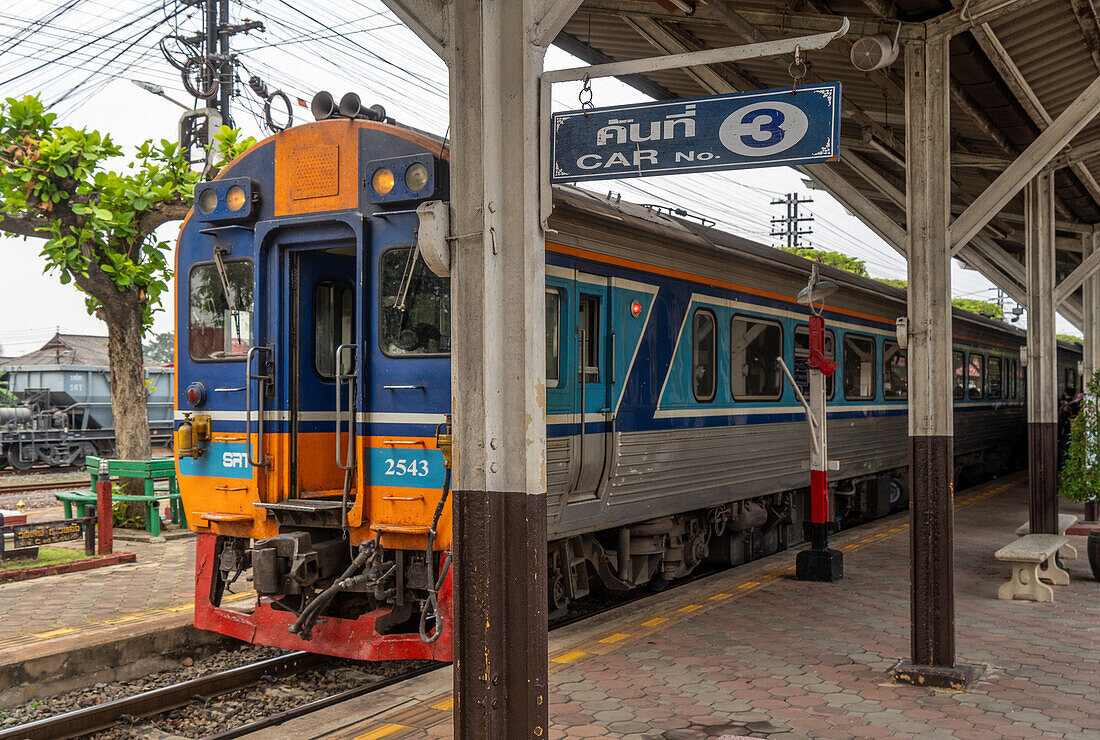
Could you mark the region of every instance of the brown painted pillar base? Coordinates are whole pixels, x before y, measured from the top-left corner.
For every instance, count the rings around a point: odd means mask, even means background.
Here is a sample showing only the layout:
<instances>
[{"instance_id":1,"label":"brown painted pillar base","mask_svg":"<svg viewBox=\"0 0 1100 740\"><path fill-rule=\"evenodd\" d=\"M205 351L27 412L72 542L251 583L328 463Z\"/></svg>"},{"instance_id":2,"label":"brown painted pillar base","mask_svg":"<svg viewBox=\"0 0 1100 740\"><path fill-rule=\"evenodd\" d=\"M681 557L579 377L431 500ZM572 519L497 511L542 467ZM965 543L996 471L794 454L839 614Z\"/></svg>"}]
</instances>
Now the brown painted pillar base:
<instances>
[{"instance_id":1,"label":"brown painted pillar base","mask_svg":"<svg viewBox=\"0 0 1100 740\"><path fill-rule=\"evenodd\" d=\"M546 495L474 491L454 491L455 572L454 657L455 737L467 739L548 737L547 671L548 667L546 568Z\"/></svg>"},{"instance_id":2,"label":"brown painted pillar base","mask_svg":"<svg viewBox=\"0 0 1100 740\"><path fill-rule=\"evenodd\" d=\"M1058 504L1057 486L1058 464L1057 423L1052 422L1028 422L1029 473L1029 512L1030 532L1035 533L1057 534Z\"/></svg>"},{"instance_id":3,"label":"brown painted pillar base","mask_svg":"<svg viewBox=\"0 0 1100 740\"><path fill-rule=\"evenodd\" d=\"M896 682L943 688L966 688L977 672L973 667L957 665L955 660L953 506L953 438L949 436L913 436L910 441L911 603L912 661L897 666L892 674Z\"/></svg>"}]
</instances>

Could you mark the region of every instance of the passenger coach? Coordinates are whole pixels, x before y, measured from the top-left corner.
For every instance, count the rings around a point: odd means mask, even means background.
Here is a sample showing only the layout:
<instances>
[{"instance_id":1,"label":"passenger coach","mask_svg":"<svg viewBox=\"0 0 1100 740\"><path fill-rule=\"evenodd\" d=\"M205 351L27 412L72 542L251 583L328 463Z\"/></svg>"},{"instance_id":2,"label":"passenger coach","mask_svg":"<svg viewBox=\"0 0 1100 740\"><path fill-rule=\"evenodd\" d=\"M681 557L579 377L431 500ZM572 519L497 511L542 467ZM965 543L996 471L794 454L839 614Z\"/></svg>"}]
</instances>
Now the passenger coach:
<instances>
[{"instance_id":1,"label":"passenger coach","mask_svg":"<svg viewBox=\"0 0 1100 740\"><path fill-rule=\"evenodd\" d=\"M452 393L449 358L452 329L463 322L450 314L448 281L432 273L416 249L419 203L449 199L447 153L439 139L403 127L363 120L329 120L292 128L254 146L196 192L196 205L182 227L177 255L177 448L180 487L190 526L199 533L196 625L252 642L364 659L451 658L451 540L447 418ZM546 263L547 499L550 609L559 613L594 589L660 588L708 560L734 565L789 547L803 539L809 441L803 412L774 359L783 356L800 384L806 384L807 312L793 298L807 282L808 261L610 197L558 188ZM840 366L828 385L830 454L841 462L829 490L839 526L904 508L907 501L906 357L896 340L894 320L905 312L903 291L825 267L821 271L842 288L829 299L827 349ZM1016 465L1025 441L1021 331L971 314L955 312L955 468L964 479L995 475ZM252 613L224 608L225 592L246 587L247 575L259 598ZM1076 383L1076 355L1063 346L1059 360Z\"/></svg>"}]
</instances>

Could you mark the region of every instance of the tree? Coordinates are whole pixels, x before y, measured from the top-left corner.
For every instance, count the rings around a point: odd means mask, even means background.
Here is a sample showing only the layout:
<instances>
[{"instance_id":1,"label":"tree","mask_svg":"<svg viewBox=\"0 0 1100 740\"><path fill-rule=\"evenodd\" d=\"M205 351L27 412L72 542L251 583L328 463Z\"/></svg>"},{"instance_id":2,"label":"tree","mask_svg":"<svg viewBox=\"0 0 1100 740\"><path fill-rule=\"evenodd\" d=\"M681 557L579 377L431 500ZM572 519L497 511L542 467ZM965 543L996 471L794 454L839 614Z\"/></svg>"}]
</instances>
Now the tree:
<instances>
[{"instance_id":1,"label":"tree","mask_svg":"<svg viewBox=\"0 0 1100 740\"><path fill-rule=\"evenodd\" d=\"M175 336L174 332L163 332L152 335L145 344L144 350L147 357L157 362L164 364L171 364L174 360L174 340Z\"/></svg>"},{"instance_id":2,"label":"tree","mask_svg":"<svg viewBox=\"0 0 1100 740\"><path fill-rule=\"evenodd\" d=\"M798 255L804 258L841 269L863 277L868 277L865 264L862 260L850 257L839 252L827 251L809 248L789 247L778 247L783 251Z\"/></svg>"},{"instance_id":3,"label":"tree","mask_svg":"<svg viewBox=\"0 0 1100 740\"><path fill-rule=\"evenodd\" d=\"M167 288L171 273L166 257L168 243L154 238L155 229L167 222L182 219L190 209L195 177L176 143L147 141L138 146L131 162L122 170L108 169L108 161L124 153L106 134L55 124L56 115L46 112L37 97L7 98L0 106L0 232L42 240L46 271L56 272L63 284L72 283L85 295L88 311L102 319L108 326L111 400L119 457L146 460L151 453L141 340Z\"/></svg>"},{"instance_id":4,"label":"tree","mask_svg":"<svg viewBox=\"0 0 1100 740\"><path fill-rule=\"evenodd\" d=\"M1083 339L1074 335L1068 334L1062 334L1060 333L1055 335L1057 339L1062 341L1079 345L1083 345Z\"/></svg>"}]
</instances>

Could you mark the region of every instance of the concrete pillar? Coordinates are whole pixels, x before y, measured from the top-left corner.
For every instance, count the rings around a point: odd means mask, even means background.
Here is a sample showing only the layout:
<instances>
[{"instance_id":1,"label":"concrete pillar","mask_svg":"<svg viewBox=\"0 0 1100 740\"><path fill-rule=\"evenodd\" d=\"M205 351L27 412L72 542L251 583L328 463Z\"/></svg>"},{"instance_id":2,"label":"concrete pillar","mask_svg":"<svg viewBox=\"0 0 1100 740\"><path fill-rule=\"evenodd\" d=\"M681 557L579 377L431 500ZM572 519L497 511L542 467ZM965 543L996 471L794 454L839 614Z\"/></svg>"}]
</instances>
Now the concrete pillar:
<instances>
[{"instance_id":1,"label":"concrete pillar","mask_svg":"<svg viewBox=\"0 0 1100 740\"><path fill-rule=\"evenodd\" d=\"M452 234L458 235L453 248L452 293L452 396L456 459L454 494L455 556L455 737L470 739L548 737L547 650L544 298L545 290L544 234L540 221L539 114L539 80L546 48L534 42L544 4L532 0L452 0L450 20L451 48L450 70Z\"/></svg>"},{"instance_id":2,"label":"concrete pillar","mask_svg":"<svg viewBox=\"0 0 1100 740\"><path fill-rule=\"evenodd\" d=\"M908 259L909 381L908 421L910 448L911 573L912 663L900 665L895 672L895 680L923 685L955 687L967 683L969 670L955 664L955 644L953 566L953 433L950 277L949 55L947 38L907 43L905 60Z\"/></svg>"},{"instance_id":3,"label":"concrete pillar","mask_svg":"<svg viewBox=\"0 0 1100 740\"><path fill-rule=\"evenodd\" d=\"M1026 185L1024 194L1026 270L1028 297L1027 334L1027 388L1029 467L1029 511L1031 532L1040 533L1057 533L1058 500L1057 495L1057 444L1058 398L1061 392L1057 375L1056 317L1053 300L1055 279L1054 188L1053 173L1040 173Z\"/></svg>"}]
</instances>

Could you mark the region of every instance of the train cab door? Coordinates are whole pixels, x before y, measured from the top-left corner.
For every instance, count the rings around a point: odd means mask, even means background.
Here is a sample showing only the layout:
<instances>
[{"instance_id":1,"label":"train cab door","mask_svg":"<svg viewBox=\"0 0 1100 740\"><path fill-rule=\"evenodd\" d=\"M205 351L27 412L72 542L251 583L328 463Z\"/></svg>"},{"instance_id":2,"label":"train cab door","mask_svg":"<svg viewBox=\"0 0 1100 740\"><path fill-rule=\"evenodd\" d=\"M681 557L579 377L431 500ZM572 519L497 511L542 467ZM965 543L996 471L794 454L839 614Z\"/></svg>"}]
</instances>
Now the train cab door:
<instances>
[{"instance_id":1,"label":"train cab door","mask_svg":"<svg viewBox=\"0 0 1100 740\"><path fill-rule=\"evenodd\" d=\"M354 462L354 423L348 423L349 409L355 409L355 384L357 336L356 319L356 262L354 244L323 249L309 248L291 250L286 253L289 288L286 308L287 332L289 467L287 478L290 487L289 499L333 499L342 495L346 471Z\"/></svg>"},{"instance_id":2,"label":"train cab door","mask_svg":"<svg viewBox=\"0 0 1100 740\"><path fill-rule=\"evenodd\" d=\"M573 415L579 422L573 444L573 474L568 502L573 504L597 499L607 460L613 423L612 393L613 381L610 305L610 279L602 276L576 272L570 305L574 330L572 358L573 390Z\"/></svg>"}]
</instances>

